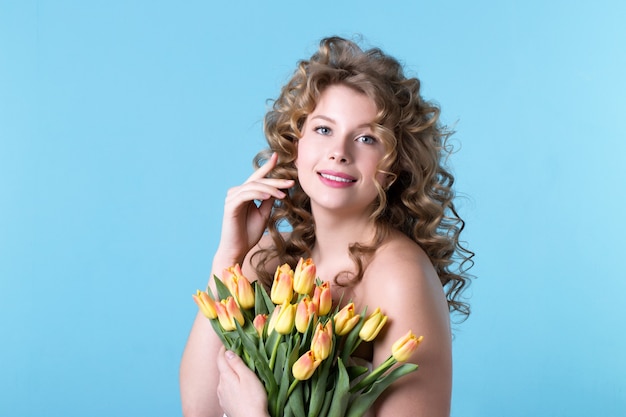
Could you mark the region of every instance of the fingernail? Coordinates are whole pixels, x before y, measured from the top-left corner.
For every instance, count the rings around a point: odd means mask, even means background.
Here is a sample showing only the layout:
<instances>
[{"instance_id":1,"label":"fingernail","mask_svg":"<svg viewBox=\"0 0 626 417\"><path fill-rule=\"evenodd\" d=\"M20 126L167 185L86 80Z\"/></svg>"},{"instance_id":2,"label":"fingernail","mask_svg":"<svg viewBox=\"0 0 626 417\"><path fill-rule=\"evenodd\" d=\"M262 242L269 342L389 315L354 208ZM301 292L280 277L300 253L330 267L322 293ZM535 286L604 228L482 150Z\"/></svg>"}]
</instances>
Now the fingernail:
<instances>
[{"instance_id":1,"label":"fingernail","mask_svg":"<svg viewBox=\"0 0 626 417\"><path fill-rule=\"evenodd\" d=\"M229 350L228 349L225 353L226 358L229 359L229 360L234 358L235 357L235 353Z\"/></svg>"}]
</instances>

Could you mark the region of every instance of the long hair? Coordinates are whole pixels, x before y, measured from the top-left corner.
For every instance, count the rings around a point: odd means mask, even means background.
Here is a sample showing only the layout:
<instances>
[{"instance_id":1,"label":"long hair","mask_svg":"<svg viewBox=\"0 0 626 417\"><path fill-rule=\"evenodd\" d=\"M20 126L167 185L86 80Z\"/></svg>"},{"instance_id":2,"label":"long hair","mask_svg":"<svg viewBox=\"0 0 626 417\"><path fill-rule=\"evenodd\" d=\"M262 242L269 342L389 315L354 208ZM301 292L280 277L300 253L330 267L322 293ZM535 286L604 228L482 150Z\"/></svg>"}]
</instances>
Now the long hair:
<instances>
[{"instance_id":1,"label":"long hair","mask_svg":"<svg viewBox=\"0 0 626 417\"><path fill-rule=\"evenodd\" d=\"M253 254L253 264L262 282L269 285L272 279L271 272L266 270L265 264L273 258L294 265L300 257L308 257L315 242L315 229L309 198L299 185L295 165L297 153L296 145L306 118L313 111L322 92L330 85L339 84L347 86L367 95L376 103L378 111L373 127L375 136L384 144L385 154L378 166L378 171L384 173L393 181L384 187L377 183L378 194L371 215L375 225L375 236L372 242L352 244L348 250L357 270L348 281L338 282L342 285L353 285L362 279L367 262L392 229L397 229L413 240L425 251L433 265L445 290L450 312L457 312L467 317L470 311L468 304L460 300L462 291L470 281L467 271L472 265L473 252L463 247L459 239L464 223L454 207L453 175L446 169L445 161L450 151L446 143L450 133L439 121L440 109L420 96L420 81L416 78L407 78L400 63L377 48L363 50L354 42L337 37L322 39L318 51L308 60L300 61L294 74L284 87L265 117L264 128L269 147L254 158L257 167L273 152L278 153L278 163L271 175L277 178L294 179L295 183L285 199L276 202L268 223L268 230L274 243L272 247L260 250ZM288 234L280 233L285 224L293 230Z\"/></svg>"}]
</instances>

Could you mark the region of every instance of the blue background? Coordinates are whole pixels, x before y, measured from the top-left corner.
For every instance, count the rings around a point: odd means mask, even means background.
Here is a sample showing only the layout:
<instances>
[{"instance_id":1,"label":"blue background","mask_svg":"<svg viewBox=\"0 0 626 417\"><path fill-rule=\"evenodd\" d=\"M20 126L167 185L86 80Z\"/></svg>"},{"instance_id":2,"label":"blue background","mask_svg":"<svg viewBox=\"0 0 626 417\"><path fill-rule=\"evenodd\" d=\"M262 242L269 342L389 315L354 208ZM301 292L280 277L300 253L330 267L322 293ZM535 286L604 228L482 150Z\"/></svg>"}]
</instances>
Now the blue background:
<instances>
[{"instance_id":1,"label":"blue background","mask_svg":"<svg viewBox=\"0 0 626 417\"><path fill-rule=\"evenodd\" d=\"M252 156L263 146L262 119L269 98L274 98L299 59L309 56L322 36L363 34L366 41L400 58L423 82L423 94L443 106L443 121L455 126L458 151L452 158L462 216L468 221L465 237L476 254L475 279L470 292L474 315L455 327L453 417L626 416L626 340L624 335L626 275L624 271L626 180L626 41L626 7L622 1L401 1L233 2L187 1L0 1L0 416L171 416L180 414L177 374L180 357L196 309L190 294L205 285L218 239L224 192L250 175Z\"/></svg>"}]
</instances>

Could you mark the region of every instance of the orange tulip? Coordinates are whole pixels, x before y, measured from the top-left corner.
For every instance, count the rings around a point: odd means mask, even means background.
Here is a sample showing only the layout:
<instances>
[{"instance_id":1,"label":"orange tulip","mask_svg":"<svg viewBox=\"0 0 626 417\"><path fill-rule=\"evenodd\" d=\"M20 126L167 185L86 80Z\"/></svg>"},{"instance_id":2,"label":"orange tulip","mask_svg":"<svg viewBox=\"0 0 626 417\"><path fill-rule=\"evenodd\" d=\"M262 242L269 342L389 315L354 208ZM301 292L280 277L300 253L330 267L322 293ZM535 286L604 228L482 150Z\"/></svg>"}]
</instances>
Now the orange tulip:
<instances>
[{"instance_id":1,"label":"orange tulip","mask_svg":"<svg viewBox=\"0 0 626 417\"><path fill-rule=\"evenodd\" d=\"M403 362L407 360L416 349L423 340L423 336L417 337L410 331L395 342L392 346L392 354L395 359L399 362Z\"/></svg>"},{"instance_id":2,"label":"orange tulip","mask_svg":"<svg viewBox=\"0 0 626 417\"><path fill-rule=\"evenodd\" d=\"M253 323L253 325L255 328L259 337L262 337L264 327L267 321L267 314L259 314L254 318Z\"/></svg>"},{"instance_id":3,"label":"orange tulip","mask_svg":"<svg viewBox=\"0 0 626 417\"><path fill-rule=\"evenodd\" d=\"M294 289L298 294L305 295L310 294L314 288L316 275L316 267L311 258L304 260L301 257L295 269L294 278Z\"/></svg>"},{"instance_id":4,"label":"orange tulip","mask_svg":"<svg viewBox=\"0 0 626 417\"><path fill-rule=\"evenodd\" d=\"M215 300L211 299L207 292L203 292L197 289L197 293L192 296L194 300L200 309L203 314L209 319L213 319L217 318L217 312L215 306Z\"/></svg>"},{"instance_id":5,"label":"orange tulip","mask_svg":"<svg viewBox=\"0 0 626 417\"><path fill-rule=\"evenodd\" d=\"M322 316L327 315L330 311L332 307L332 299L329 282L323 282L321 286L316 286L314 290L313 301L317 308L317 315Z\"/></svg>"},{"instance_id":6,"label":"orange tulip","mask_svg":"<svg viewBox=\"0 0 626 417\"><path fill-rule=\"evenodd\" d=\"M275 274L270 296L273 303L276 304L282 304L286 302L290 302L293 296L293 277L294 273L288 264L284 264L278 267Z\"/></svg>"},{"instance_id":7,"label":"orange tulip","mask_svg":"<svg viewBox=\"0 0 626 417\"><path fill-rule=\"evenodd\" d=\"M237 304L232 296L230 296L218 303L215 303L216 310L218 319L222 327L226 331L232 331L236 329L235 320L241 325L245 324L244 323L244 318Z\"/></svg>"},{"instance_id":8,"label":"orange tulip","mask_svg":"<svg viewBox=\"0 0 626 417\"><path fill-rule=\"evenodd\" d=\"M300 357L292 366L292 372L295 379L303 381L304 380L308 380L312 376L314 372L321 362L322 360L316 359L312 351L308 351Z\"/></svg>"},{"instance_id":9,"label":"orange tulip","mask_svg":"<svg viewBox=\"0 0 626 417\"><path fill-rule=\"evenodd\" d=\"M329 356L332 346L332 328L330 320L324 327L321 323L318 323L317 327L312 339L311 346L311 352L312 350L316 359L324 360Z\"/></svg>"},{"instance_id":10,"label":"orange tulip","mask_svg":"<svg viewBox=\"0 0 626 417\"><path fill-rule=\"evenodd\" d=\"M304 333L308 326L310 319L315 316L316 312L315 306L310 297L307 295L297 304L295 320L295 325L297 329L300 333Z\"/></svg>"},{"instance_id":11,"label":"orange tulip","mask_svg":"<svg viewBox=\"0 0 626 417\"><path fill-rule=\"evenodd\" d=\"M241 308L248 309L253 308L255 299L254 291L248 279L243 275L239 264L224 269L223 272L222 280L233 296L235 296Z\"/></svg>"},{"instance_id":12,"label":"orange tulip","mask_svg":"<svg viewBox=\"0 0 626 417\"><path fill-rule=\"evenodd\" d=\"M334 317L335 327L335 331L337 335L344 335L350 332L358 322L360 319L360 315L355 314L354 307L355 309L354 303L349 303L337 313Z\"/></svg>"},{"instance_id":13,"label":"orange tulip","mask_svg":"<svg viewBox=\"0 0 626 417\"><path fill-rule=\"evenodd\" d=\"M380 331L387 321L387 316L382 314L380 308L377 308L365 321L359 333L359 337L363 340L368 342L374 339L378 335Z\"/></svg>"}]
</instances>

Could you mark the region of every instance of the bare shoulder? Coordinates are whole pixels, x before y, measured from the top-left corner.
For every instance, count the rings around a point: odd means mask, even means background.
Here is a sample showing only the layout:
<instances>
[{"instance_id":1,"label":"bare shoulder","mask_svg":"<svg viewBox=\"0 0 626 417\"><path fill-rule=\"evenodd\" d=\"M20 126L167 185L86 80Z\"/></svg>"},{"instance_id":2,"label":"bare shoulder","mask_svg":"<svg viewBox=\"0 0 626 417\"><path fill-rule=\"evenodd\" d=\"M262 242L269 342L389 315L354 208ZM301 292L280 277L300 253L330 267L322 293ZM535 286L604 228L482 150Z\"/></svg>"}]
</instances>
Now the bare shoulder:
<instances>
[{"instance_id":1,"label":"bare shoulder","mask_svg":"<svg viewBox=\"0 0 626 417\"><path fill-rule=\"evenodd\" d=\"M411 330L416 336L424 336L423 342L409 360L419 365L419 371L394 383L393 388L383 401L378 401L375 408L377 416L407 416L407 410L412 410L412 416L443 416L449 413L452 373L451 336L450 332L449 311L444 291L436 272L426 253L415 242L397 232L377 250L365 273L359 289L359 300L372 308L379 307L388 317L388 324L381 334L374 340L372 358L375 364L383 361L389 356L393 343Z\"/></svg>"}]
</instances>

